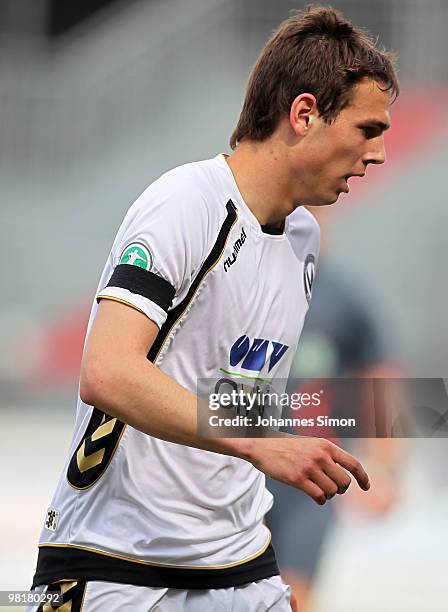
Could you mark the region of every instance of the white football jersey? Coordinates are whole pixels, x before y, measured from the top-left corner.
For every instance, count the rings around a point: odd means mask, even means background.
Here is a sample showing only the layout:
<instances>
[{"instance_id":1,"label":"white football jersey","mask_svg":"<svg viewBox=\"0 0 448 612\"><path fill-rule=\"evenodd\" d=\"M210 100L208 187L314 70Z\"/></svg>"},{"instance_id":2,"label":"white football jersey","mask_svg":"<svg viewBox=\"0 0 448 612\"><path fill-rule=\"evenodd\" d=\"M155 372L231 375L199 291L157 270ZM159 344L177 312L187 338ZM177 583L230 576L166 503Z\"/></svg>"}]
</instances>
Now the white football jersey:
<instances>
[{"instance_id":1,"label":"white football jersey","mask_svg":"<svg viewBox=\"0 0 448 612\"><path fill-rule=\"evenodd\" d=\"M165 373L194 393L199 379L224 379L232 381L284 378L288 376L309 303L319 242L319 229L314 217L301 206L287 218L282 233L271 233L260 224L244 202L224 155L212 159L188 164L168 172L148 187L130 208L118 232L100 280L89 323L90 331L100 299L117 300L141 310L161 328L148 357ZM70 452L42 531L35 585L69 577L156 586L218 588L259 580L275 573L275 559L263 518L272 505L272 497L265 487L265 476L247 461L155 439L78 400L76 426Z\"/></svg>"}]
</instances>

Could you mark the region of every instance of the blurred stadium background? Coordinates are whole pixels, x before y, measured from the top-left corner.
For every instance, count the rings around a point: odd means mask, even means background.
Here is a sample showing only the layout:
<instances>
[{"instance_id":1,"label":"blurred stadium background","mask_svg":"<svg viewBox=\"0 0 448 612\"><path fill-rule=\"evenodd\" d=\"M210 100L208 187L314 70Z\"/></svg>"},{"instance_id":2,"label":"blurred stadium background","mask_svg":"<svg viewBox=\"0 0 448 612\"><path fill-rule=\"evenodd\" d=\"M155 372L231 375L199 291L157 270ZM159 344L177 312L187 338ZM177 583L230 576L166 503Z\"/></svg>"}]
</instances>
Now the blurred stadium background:
<instances>
[{"instance_id":1,"label":"blurred stadium background","mask_svg":"<svg viewBox=\"0 0 448 612\"><path fill-rule=\"evenodd\" d=\"M79 362L90 303L113 237L128 206L154 178L175 165L228 151L228 140L239 113L249 70L271 30L294 9L304 5L283 0L0 0L0 171L1 185L0 260L2 283L0 310L0 379L1 455L0 589L29 589L36 556L36 544L45 512L65 456L74 415ZM368 182L355 184L349 195L323 214L326 256L364 300L387 347L387 361L410 377L443 377L447 371L448 345L446 264L448 260L446 179L448 163L448 3L443 0L335 0L331 4L398 53L402 93L392 110L393 128L387 135L388 163L384 168L370 168ZM401 493L389 510L375 514L342 505L319 556L311 610L331 612L447 611L446 589L448 510L447 446L440 440L405 441L404 457L391 488ZM326 363L325 347L319 344L312 356L320 364Z\"/></svg>"}]
</instances>

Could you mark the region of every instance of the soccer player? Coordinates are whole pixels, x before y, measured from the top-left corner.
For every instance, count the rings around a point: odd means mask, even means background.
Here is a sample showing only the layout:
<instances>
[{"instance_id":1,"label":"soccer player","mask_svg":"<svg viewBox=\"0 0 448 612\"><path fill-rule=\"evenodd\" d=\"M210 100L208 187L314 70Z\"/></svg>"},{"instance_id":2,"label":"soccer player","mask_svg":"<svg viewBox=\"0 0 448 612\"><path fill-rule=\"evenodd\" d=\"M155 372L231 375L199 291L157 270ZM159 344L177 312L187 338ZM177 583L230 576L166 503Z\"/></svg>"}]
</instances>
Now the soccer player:
<instances>
[{"instance_id":1,"label":"soccer player","mask_svg":"<svg viewBox=\"0 0 448 612\"><path fill-rule=\"evenodd\" d=\"M302 204L320 206L335 203L352 176L363 176L368 165L385 162L383 132L390 126L389 105L399 89L391 55L376 48L372 40L331 8L315 7L296 14L281 24L260 54L251 74L240 119L230 141L233 153L178 167L151 184L128 211L115 239L100 280L91 315L82 365L75 433L69 455L43 526L34 589L62 592L62 611L145 611L290 610L289 588L281 582L264 516L273 503L265 487L265 474L304 491L319 504L349 488L351 473L363 490L370 488L367 473L353 456L324 439L280 435L264 439L212 437L197 433L197 379L256 380L287 377L311 295L319 241L318 225Z\"/></svg>"}]
</instances>

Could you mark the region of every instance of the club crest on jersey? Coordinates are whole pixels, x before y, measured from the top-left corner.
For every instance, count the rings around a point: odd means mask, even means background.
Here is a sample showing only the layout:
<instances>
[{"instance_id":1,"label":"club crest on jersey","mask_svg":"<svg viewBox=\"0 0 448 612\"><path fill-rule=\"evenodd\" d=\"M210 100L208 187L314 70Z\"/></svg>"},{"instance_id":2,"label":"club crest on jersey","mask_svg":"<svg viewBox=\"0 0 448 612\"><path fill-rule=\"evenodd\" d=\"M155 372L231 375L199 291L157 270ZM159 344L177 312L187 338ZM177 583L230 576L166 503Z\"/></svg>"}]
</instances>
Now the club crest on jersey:
<instances>
[{"instance_id":1,"label":"club crest on jersey","mask_svg":"<svg viewBox=\"0 0 448 612\"><path fill-rule=\"evenodd\" d=\"M246 239L246 234L243 226L241 234L234 244L232 254L225 259L224 264L224 271L227 272L230 267L234 264L237 258L238 254L244 243Z\"/></svg>"},{"instance_id":2,"label":"club crest on jersey","mask_svg":"<svg viewBox=\"0 0 448 612\"><path fill-rule=\"evenodd\" d=\"M313 254L308 254L304 262L303 275L304 289L306 297L308 303L310 303L312 295L312 289L314 281L315 275L315 258Z\"/></svg>"},{"instance_id":3,"label":"club crest on jersey","mask_svg":"<svg viewBox=\"0 0 448 612\"><path fill-rule=\"evenodd\" d=\"M140 243L132 243L124 249L120 257L119 263L124 264L137 266L149 271L153 265L153 256L146 246Z\"/></svg>"}]
</instances>

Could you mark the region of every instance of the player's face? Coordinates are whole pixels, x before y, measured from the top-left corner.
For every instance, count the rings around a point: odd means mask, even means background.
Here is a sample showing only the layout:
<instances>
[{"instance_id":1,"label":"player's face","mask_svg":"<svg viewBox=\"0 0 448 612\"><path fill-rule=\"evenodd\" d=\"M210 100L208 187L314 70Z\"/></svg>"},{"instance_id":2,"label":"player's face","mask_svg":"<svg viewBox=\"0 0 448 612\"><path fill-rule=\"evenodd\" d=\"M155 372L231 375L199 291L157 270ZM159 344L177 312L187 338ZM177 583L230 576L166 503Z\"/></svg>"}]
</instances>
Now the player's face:
<instances>
[{"instance_id":1,"label":"player's face","mask_svg":"<svg viewBox=\"0 0 448 612\"><path fill-rule=\"evenodd\" d=\"M304 143L306 150L306 167L300 170L301 188L305 187L306 204L315 205L326 205L335 202L341 193L349 191L349 179L353 176L364 176L368 164L382 164L385 160L384 132L390 125L390 117L389 113L390 99L389 93L381 90L379 83L370 79L364 79L355 88L351 104L341 111L332 125L326 124L320 117L314 118L314 125Z\"/></svg>"}]
</instances>

